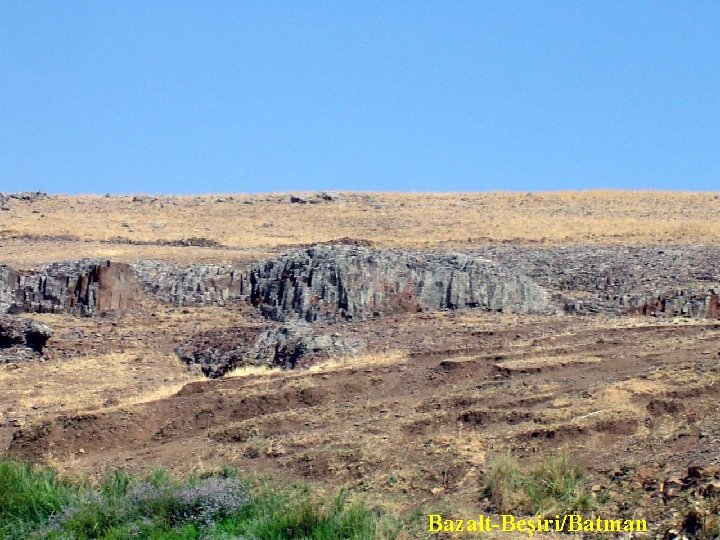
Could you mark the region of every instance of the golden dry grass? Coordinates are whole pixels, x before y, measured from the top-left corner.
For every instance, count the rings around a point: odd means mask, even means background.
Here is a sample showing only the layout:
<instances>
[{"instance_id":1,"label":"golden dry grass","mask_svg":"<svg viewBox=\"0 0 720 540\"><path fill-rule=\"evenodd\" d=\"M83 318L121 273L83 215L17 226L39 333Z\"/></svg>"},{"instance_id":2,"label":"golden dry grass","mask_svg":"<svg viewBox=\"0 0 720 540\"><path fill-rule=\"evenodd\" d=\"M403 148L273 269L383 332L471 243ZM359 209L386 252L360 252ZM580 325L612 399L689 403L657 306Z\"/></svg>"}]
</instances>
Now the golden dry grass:
<instances>
[{"instance_id":1,"label":"golden dry grass","mask_svg":"<svg viewBox=\"0 0 720 540\"><path fill-rule=\"evenodd\" d=\"M149 352L140 358L133 352L78 356L67 362L31 363L12 365L0 365L0 390L6 410L14 412L23 412L32 418L42 418L52 416L60 412L67 413L94 410L110 406L130 405L165 398L177 392L187 383L200 378L187 372L174 355Z\"/></svg>"},{"instance_id":2,"label":"golden dry grass","mask_svg":"<svg viewBox=\"0 0 720 540\"><path fill-rule=\"evenodd\" d=\"M541 242L549 244L576 244L717 243L720 239L720 195L713 193L589 191L588 192L407 194L387 193L344 193L338 202L313 204L290 204L286 195L258 195L161 197L152 202L133 202L133 197L57 196L34 202L13 201L11 209L0 213L0 239L5 237L6 251L15 245L6 238L29 235L66 235L78 238L70 248L79 254L121 258L160 256L175 259L226 259L259 253L282 246L329 241L344 237L367 239L383 247L453 247L502 242ZM232 251L207 248L189 248L96 244L118 237L138 241L177 240L193 237L201 237L232 247ZM24 241L24 256L34 245ZM56 254L48 254L45 259L58 258ZM65 249L65 259L74 254Z\"/></svg>"},{"instance_id":3,"label":"golden dry grass","mask_svg":"<svg viewBox=\"0 0 720 540\"><path fill-rule=\"evenodd\" d=\"M225 374L223 378L233 378L246 377L263 382L268 378L275 377L285 380L300 379L305 379L308 373L324 373L359 368L368 369L374 366L394 365L406 362L408 359L407 354L400 351L387 351L362 354L354 356L342 356L330 358L328 360L316 363L308 368L289 371L278 367L272 367L268 365L250 365L240 366Z\"/></svg>"}]
</instances>

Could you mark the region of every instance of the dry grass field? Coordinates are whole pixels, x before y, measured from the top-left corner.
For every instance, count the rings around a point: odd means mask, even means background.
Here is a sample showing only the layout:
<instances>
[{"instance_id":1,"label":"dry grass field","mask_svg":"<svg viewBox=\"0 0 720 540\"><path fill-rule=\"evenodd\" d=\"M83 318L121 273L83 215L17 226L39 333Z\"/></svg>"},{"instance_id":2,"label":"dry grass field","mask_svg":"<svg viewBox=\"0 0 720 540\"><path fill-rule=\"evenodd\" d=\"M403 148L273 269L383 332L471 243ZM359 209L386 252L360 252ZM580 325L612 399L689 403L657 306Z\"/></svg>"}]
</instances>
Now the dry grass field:
<instances>
[{"instance_id":1,"label":"dry grass field","mask_svg":"<svg viewBox=\"0 0 720 540\"><path fill-rule=\"evenodd\" d=\"M12 201L8 210L0 212L0 236L4 262L23 267L60 259L95 256L124 260L159 258L178 261L232 261L265 256L270 250L296 245L330 241L345 237L368 240L382 247L406 247L426 249L475 246L501 242L556 244L609 244L716 243L720 241L720 194L710 193L592 191L586 192L443 194L340 193L338 200L291 204L289 195L242 195L167 197L55 196L34 202ZM156 243L196 238L213 241L223 247L176 247ZM303 194L308 199L313 201L313 194Z\"/></svg>"}]
</instances>

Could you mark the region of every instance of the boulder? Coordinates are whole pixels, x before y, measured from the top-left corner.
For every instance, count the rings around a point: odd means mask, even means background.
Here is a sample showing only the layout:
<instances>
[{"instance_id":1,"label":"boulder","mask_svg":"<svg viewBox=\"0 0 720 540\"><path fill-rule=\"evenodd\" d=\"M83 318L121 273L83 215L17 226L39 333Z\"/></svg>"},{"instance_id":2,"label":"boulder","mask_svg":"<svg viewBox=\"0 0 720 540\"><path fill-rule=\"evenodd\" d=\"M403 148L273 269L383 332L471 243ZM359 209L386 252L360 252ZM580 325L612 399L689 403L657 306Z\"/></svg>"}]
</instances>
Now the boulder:
<instances>
[{"instance_id":1,"label":"boulder","mask_svg":"<svg viewBox=\"0 0 720 540\"><path fill-rule=\"evenodd\" d=\"M250 353L251 363L282 367L287 369L302 366L306 367L320 361L333 357L355 355L365 349L365 341L355 338L350 338L339 333L330 333L326 331L316 331L311 325L301 322L270 327L259 335Z\"/></svg>"},{"instance_id":2,"label":"boulder","mask_svg":"<svg viewBox=\"0 0 720 540\"><path fill-rule=\"evenodd\" d=\"M339 333L331 333L304 322L295 322L290 324L261 327L242 327L209 331L198 333L175 350L181 360L190 366L196 366L208 377L217 378L240 366L265 366L289 369L302 366L306 367L320 361L333 357L354 355L365 349L365 341L355 338L350 338Z\"/></svg>"},{"instance_id":3,"label":"boulder","mask_svg":"<svg viewBox=\"0 0 720 540\"><path fill-rule=\"evenodd\" d=\"M211 378L217 378L238 366L253 364L250 352L264 328L248 326L229 329L215 329L207 331L199 332L178 347L175 352L181 360L189 366L199 368L202 373Z\"/></svg>"},{"instance_id":4,"label":"boulder","mask_svg":"<svg viewBox=\"0 0 720 540\"><path fill-rule=\"evenodd\" d=\"M317 198L327 202L332 202L340 200L341 197L337 192L324 191L317 194Z\"/></svg>"},{"instance_id":5,"label":"boulder","mask_svg":"<svg viewBox=\"0 0 720 540\"><path fill-rule=\"evenodd\" d=\"M10 315L0 315L0 363L12 362L20 360L31 360L42 356L44 346L52 334L51 328L43 323Z\"/></svg>"}]
</instances>

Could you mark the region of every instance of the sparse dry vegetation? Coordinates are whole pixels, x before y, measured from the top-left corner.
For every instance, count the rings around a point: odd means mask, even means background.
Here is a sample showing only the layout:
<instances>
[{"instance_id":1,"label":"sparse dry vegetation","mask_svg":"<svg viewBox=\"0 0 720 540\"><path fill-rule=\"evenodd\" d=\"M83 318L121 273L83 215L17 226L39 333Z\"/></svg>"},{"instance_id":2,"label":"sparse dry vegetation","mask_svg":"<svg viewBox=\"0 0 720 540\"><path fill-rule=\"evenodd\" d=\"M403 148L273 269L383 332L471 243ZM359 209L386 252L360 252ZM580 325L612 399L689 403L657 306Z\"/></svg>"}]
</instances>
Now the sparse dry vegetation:
<instances>
[{"instance_id":1,"label":"sparse dry vegetation","mask_svg":"<svg viewBox=\"0 0 720 540\"><path fill-rule=\"evenodd\" d=\"M0 235L7 263L23 266L69 257L96 256L124 260L158 257L173 260L209 261L263 257L269 250L292 245L325 242L345 237L365 239L385 247L442 248L482 245L497 242L529 242L549 244L626 244L710 242L720 241L720 195L712 193L594 191L590 192L403 194L389 193L343 193L338 201L315 204L291 204L287 195L146 197L134 202L133 197L57 196L31 203L15 202L10 211L0 213ZM165 242L199 237L229 248L156 245L134 245L121 242ZM28 251L27 238L34 239Z\"/></svg>"},{"instance_id":2,"label":"sparse dry vegetation","mask_svg":"<svg viewBox=\"0 0 720 540\"><path fill-rule=\"evenodd\" d=\"M530 515L550 515L588 511L594 504L589 495L584 474L580 467L567 452L547 455L544 459L531 468L523 468L515 457L507 451L490 459L485 485L485 490L497 510L502 514L519 513Z\"/></svg>"}]
</instances>

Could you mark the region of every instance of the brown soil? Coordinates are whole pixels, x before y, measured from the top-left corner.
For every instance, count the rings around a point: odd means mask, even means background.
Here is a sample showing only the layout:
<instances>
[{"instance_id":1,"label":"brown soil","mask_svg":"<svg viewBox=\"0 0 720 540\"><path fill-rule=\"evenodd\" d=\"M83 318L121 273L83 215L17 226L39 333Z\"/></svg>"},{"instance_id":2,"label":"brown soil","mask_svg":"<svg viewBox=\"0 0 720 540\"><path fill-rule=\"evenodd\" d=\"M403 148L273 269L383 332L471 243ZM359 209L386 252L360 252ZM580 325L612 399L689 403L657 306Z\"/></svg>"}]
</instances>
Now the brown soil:
<instances>
[{"instance_id":1,"label":"brown soil","mask_svg":"<svg viewBox=\"0 0 720 540\"><path fill-rule=\"evenodd\" d=\"M524 462L531 462L561 448L569 449L589 470L590 478L619 507L631 500L636 513L653 515L662 511L661 480L683 474L689 466L710 467L719 465L720 323L699 321L657 321L639 318L519 317L470 311L403 316L388 320L355 323L353 330L370 341L373 355L293 372L258 372L214 381L204 380L177 385L190 377L171 356L172 345L193 329L235 325L250 316L239 312L220 320L216 309L165 309L133 314L113 325L101 320L73 319L86 336L81 342L69 328L50 343L57 357L34 368L45 372L38 394L45 405L27 411L28 399L12 398L12 391L34 367L5 368L0 382L6 399L6 435L13 434L8 452L15 457L51 463L71 473L99 475L119 467L142 472L161 466L182 473L212 470L230 464L250 474L269 473L282 481L302 479L328 486L349 486L371 498L406 510L419 505L443 505L474 512L483 507L481 488L488 457L509 449ZM79 359L62 359L62 351L83 349L98 356L91 379L104 381L100 399L68 407L66 396L53 403L47 390L92 395L93 383L71 368ZM652 490L635 476L653 470ZM131 358L134 345L156 352ZM123 328L145 333L122 337ZM134 388L135 399L128 400L128 388ZM105 376L112 368L115 385Z\"/></svg>"}]
</instances>

